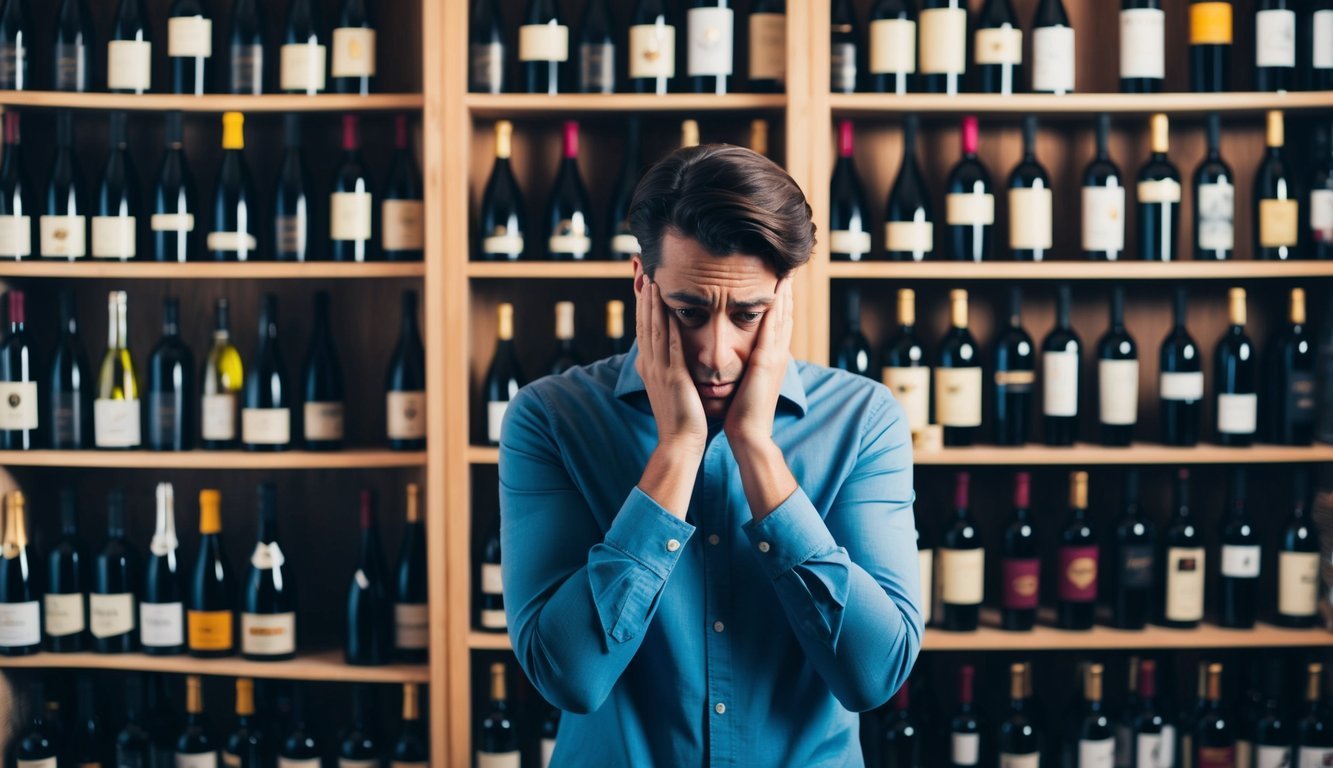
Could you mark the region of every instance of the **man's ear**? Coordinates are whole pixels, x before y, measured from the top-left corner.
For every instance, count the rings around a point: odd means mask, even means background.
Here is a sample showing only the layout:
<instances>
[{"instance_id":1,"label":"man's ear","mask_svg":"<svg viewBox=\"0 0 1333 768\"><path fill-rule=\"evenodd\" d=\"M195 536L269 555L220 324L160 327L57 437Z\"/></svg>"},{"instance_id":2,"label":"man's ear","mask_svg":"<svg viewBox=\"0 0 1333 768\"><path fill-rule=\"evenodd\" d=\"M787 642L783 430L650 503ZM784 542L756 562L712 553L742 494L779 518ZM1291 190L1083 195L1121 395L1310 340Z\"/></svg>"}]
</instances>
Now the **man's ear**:
<instances>
[{"instance_id":1,"label":"man's ear","mask_svg":"<svg viewBox=\"0 0 1333 768\"><path fill-rule=\"evenodd\" d=\"M640 256L635 255L631 257L634 273L634 280L633 284L636 295L643 287L648 278L643 268L643 264Z\"/></svg>"}]
</instances>

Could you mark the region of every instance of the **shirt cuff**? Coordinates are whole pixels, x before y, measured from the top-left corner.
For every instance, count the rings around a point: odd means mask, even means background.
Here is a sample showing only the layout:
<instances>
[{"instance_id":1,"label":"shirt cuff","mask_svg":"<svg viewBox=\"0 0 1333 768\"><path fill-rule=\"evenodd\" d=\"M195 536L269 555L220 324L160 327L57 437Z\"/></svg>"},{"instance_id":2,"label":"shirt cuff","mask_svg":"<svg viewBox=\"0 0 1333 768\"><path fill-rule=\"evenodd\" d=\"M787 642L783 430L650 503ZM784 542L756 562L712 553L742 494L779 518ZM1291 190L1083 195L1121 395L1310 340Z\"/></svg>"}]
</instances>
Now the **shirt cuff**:
<instances>
[{"instance_id":1,"label":"shirt cuff","mask_svg":"<svg viewBox=\"0 0 1333 768\"><path fill-rule=\"evenodd\" d=\"M837 550L837 545L822 517L799 486L791 495L763 519L747 521L742 527L749 538L762 567L771 579L775 579L793 568L817 555Z\"/></svg>"},{"instance_id":2,"label":"shirt cuff","mask_svg":"<svg viewBox=\"0 0 1333 768\"><path fill-rule=\"evenodd\" d=\"M666 579L683 553L686 544L695 530L694 526L674 516L636 486L625 501L604 538L604 543L619 550L639 562L660 578Z\"/></svg>"}]
</instances>

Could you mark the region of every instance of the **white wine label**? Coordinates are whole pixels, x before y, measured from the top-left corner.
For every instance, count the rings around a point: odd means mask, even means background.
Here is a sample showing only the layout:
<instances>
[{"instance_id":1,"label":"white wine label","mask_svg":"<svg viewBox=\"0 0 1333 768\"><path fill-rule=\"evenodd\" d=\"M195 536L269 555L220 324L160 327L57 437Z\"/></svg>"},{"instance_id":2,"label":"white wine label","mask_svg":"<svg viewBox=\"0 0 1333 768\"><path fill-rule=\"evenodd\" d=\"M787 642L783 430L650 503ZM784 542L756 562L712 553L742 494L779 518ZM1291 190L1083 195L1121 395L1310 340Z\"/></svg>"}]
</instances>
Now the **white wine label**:
<instances>
[{"instance_id":1,"label":"white wine label","mask_svg":"<svg viewBox=\"0 0 1333 768\"><path fill-rule=\"evenodd\" d=\"M1333 748L1312 746L1300 746L1297 768L1324 768L1333 764ZM1288 763L1273 763L1273 765L1284 766Z\"/></svg>"},{"instance_id":2,"label":"white wine label","mask_svg":"<svg viewBox=\"0 0 1333 768\"><path fill-rule=\"evenodd\" d=\"M253 567L258 570L271 570L282 567L285 563L285 556L278 542L261 542L256 542L256 546L251 555L250 562Z\"/></svg>"},{"instance_id":3,"label":"white wine label","mask_svg":"<svg viewBox=\"0 0 1333 768\"><path fill-rule=\"evenodd\" d=\"M929 255L933 250L933 224L928 221L896 221L886 223L886 250L917 253Z\"/></svg>"},{"instance_id":4,"label":"white wine label","mask_svg":"<svg viewBox=\"0 0 1333 768\"><path fill-rule=\"evenodd\" d=\"M498 444L500 440L502 423L510 401L490 401L487 405L487 431L488 441L492 443Z\"/></svg>"},{"instance_id":5,"label":"white wine label","mask_svg":"<svg viewBox=\"0 0 1333 768\"><path fill-rule=\"evenodd\" d=\"M335 192L331 194L330 217L330 231L331 239L341 241L370 241L372 233L373 196L367 192Z\"/></svg>"},{"instance_id":6,"label":"white wine label","mask_svg":"<svg viewBox=\"0 0 1333 768\"><path fill-rule=\"evenodd\" d=\"M932 549L918 549L919 578L921 587L921 608L924 624L929 625L932 619L933 609L933 594L934 554ZM920 535L918 531L918 539Z\"/></svg>"},{"instance_id":7,"label":"white wine label","mask_svg":"<svg viewBox=\"0 0 1333 768\"><path fill-rule=\"evenodd\" d=\"M1230 394L1220 393L1217 397L1217 422L1216 427L1218 432L1230 434L1252 434L1256 431L1257 417L1257 395L1253 393L1245 394Z\"/></svg>"},{"instance_id":8,"label":"white wine label","mask_svg":"<svg viewBox=\"0 0 1333 768\"><path fill-rule=\"evenodd\" d=\"M1137 758L1134 764L1148 768L1156 768L1165 764L1163 760L1167 757L1163 751L1162 736L1158 734L1139 733L1136 738L1134 749Z\"/></svg>"},{"instance_id":9,"label":"white wine label","mask_svg":"<svg viewBox=\"0 0 1333 768\"><path fill-rule=\"evenodd\" d=\"M315 441L333 441L342 440L344 436L344 404L340 402L308 402L303 405L304 439Z\"/></svg>"},{"instance_id":10,"label":"white wine label","mask_svg":"<svg viewBox=\"0 0 1333 768\"><path fill-rule=\"evenodd\" d=\"M733 59L734 13L732 8L690 8L687 12L688 55L687 68L689 76L727 76L732 74L734 65Z\"/></svg>"},{"instance_id":11,"label":"white wine label","mask_svg":"<svg viewBox=\"0 0 1333 768\"><path fill-rule=\"evenodd\" d=\"M1021 754L1017 754L1001 753L999 768L1040 768L1040 753Z\"/></svg>"},{"instance_id":12,"label":"white wine label","mask_svg":"<svg viewBox=\"0 0 1333 768\"><path fill-rule=\"evenodd\" d=\"M1187 548L1171 547L1167 552L1164 614L1167 620L1181 622L1202 620L1204 609L1205 550L1201 548Z\"/></svg>"},{"instance_id":13,"label":"white wine label","mask_svg":"<svg viewBox=\"0 0 1333 768\"><path fill-rule=\"evenodd\" d=\"M965 733L953 732L951 736L951 749L952 765L957 766L969 766L979 764L980 733Z\"/></svg>"},{"instance_id":14,"label":"white wine label","mask_svg":"<svg viewBox=\"0 0 1333 768\"><path fill-rule=\"evenodd\" d=\"M173 647L185 645L185 625L183 604L178 602L168 603L146 603L140 602L140 627L142 644L147 647Z\"/></svg>"},{"instance_id":15,"label":"white wine label","mask_svg":"<svg viewBox=\"0 0 1333 768\"><path fill-rule=\"evenodd\" d=\"M92 254L94 258L123 259L133 259L136 255L136 218L131 216L94 216L92 223Z\"/></svg>"},{"instance_id":16,"label":"white wine label","mask_svg":"<svg viewBox=\"0 0 1333 768\"><path fill-rule=\"evenodd\" d=\"M286 253L304 254L307 246L308 220L303 212L296 215L275 217L275 245L277 252Z\"/></svg>"},{"instance_id":17,"label":"white wine label","mask_svg":"<svg viewBox=\"0 0 1333 768\"><path fill-rule=\"evenodd\" d=\"M424 248L424 202L419 200L385 200L381 205L382 228L382 245L384 250L391 251L420 250Z\"/></svg>"},{"instance_id":18,"label":"white wine label","mask_svg":"<svg viewBox=\"0 0 1333 768\"><path fill-rule=\"evenodd\" d=\"M1137 186L1137 196L1140 203L1179 203L1181 198L1181 187L1179 181L1172 179L1163 179L1159 180L1140 181Z\"/></svg>"},{"instance_id":19,"label":"white wine label","mask_svg":"<svg viewBox=\"0 0 1333 768\"><path fill-rule=\"evenodd\" d=\"M1298 240L1299 205L1296 199L1261 199L1259 205L1259 215L1260 245L1267 248L1288 246L1286 247L1296 247Z\"/></svg>"},{"instance_id":20,"label":"white wine label","mask_svg":"<svg viewBox=\"0 0 1333 768\"><path fill-rule=\"evenodd\" d=\"M982 225L993 225L995 217L995 204L993 195L986 193L951 193L946 196L946 224L967 226Z\"/></svg>"},{"instance_id":21,"label":"white wine label","mask_svg":"<svg viewBox=\"0 0 1333 768\"><path fill-rule=\"evenodd\" d=\"M1256 28L1255 63L1257 67L1294 67L1296 62L1295 48L1296 18L1295 10L1274 9L1276 10L1258 10L1255 15Z\"/></svg>"},{"instance_id":22,"label":"white wine label","mask_svg":"<svg viewBox=\"0 0 1333 768\"><path fill-rule=\"evenodd\" d=\"M1126 195L1125 188L1120 186L1083 186L1082 191L1082 245L1084 250L1092 252L1124 251L1125 229Z\"/></svg>"},{"instance_id":23,"label":"white wine label","mask_svg":"<svg viewBox=\"0 0 1333 768\"><path fill-rule=\"evenodd\" d=\"M107 73L107 85L110 90L148 91L151 87L151 44L145 41L125 40L114 40L107 43L108 66Z\"/></svg>"},{"instance_id":24,"label":"white wine label","mask_svg":"<svg viewBox=\"0 0 1333 768\"><path fill-rule=\"evenodd\" d=\"M241 639L242 653L250 655L265 656L285 655L294 653L296 648L296 614L290 613L264 614L241 613Z\"/></svg>"},{"instance_id":25,"label":"white wine label","mask_svg":"<svg viewBox=\"0 0 1333 768\"><path fill-rule=\"evenodd\" d=\"M139 446L141 441L140 428L140 402L136 400L97 399L94 403L94 445L99 448L134 448Z\"/></svg>"},{"instance_id":26,"label":"white wine label","mask_svg":"<svg viewBox=\"0 0 1333 768\"><path fill-rule=\"evenodd\" d=\"M483 253L492 254L523 254L525 243L522 235L506 234L491 236L484 238L482 246Z\"/></svg>"},{"instance_id":27,"label":"white wine label","mask_svg":"<svg viewBox=\"0 0 1333 768\"><path fill-rule=\"evenodd\" d=\"M87 257L86 242L87 237L86 230L87 225L85 216L66 216L44 215L39 218L40 243L42 257L75 259Z\"/></svg>"},{"instance_id":28,"label":"white wine label","mask_svg":"<svg viewBox=\"0 0 1333 768\"><path fill-rule=\"evenodd\" d=\"M0 647L19 647L36 645L41 642L40 604L36 600L19 603L0 603Z\"/></svg>"},{"instance_id":29,"label":"white wine label","mask_svg":"<svg viewBox=\"0 0 1333 768\"><path fill-rule=\"evenodd\" d=\"M331 73L333 77L373 77L376 73L376 30L367 28L335 28L332 35L332 55Z\"/></svg>"},{"instance_id":30,"label":"white wine label","mask_svg":"<svg viewBox=\"0 0 1333 768\"><path fill-rule=\"evenodd\" d=\"M339 757L338 762L339 768L380 768L380 764L378 760L358 760Z\"/></svg>"},{"instance_id":31,"label":"white wine label","mask_svg":"<svg viewBox=\"0 0 1333 768\"><path fill-rule=\"evenodd\" d=\"M33 760L16 759L16 764L17 768L57 768L58 762L58 757L49 757L49 758ZM84 768L82 765L80 768Z\"/></svg>"},{"instance_id":32,"label":"white wine label","mask_svg":"<svg viewBox=\"0 0 1333 768\"><path fill-rule=\"evenodd\" d=\"M476 756L477 758L476 762L477 768L520 768L520 753L516 751L503 753L489 753L478 751Z\"/></svg>"},{"instance_id":33,"label":"white wine label","mask_svg":"<svg viewBox=\"0 0 1333 768\"><path fill-rule=\"evenodd\" d=\"M629 32L629 78L671 78L675 76L675 50L676 28L670 25L645 24L631 26Z\"/></svg>"},{"instance_id":34,"label":"white wine label","mask_svg":"<svg viewBox=\"0 0 1333 768\"><path fill-rule=\"evenodd\" d=\"M910 429L914 434L925 430L929 423L930 383L931 368L922 366L898 368L885 366L882 370L882 382L891 390L894 397L902 407L907 417Z\"/></svg>"},{"instance_id":35,"label":"white wine label","mask_svg":"<svg viewBox=\"0 0 1333 768\"><path fill-rule=\"evenodd\" d=\"M1022 29L1011 26L998 28L978 29L974 38L975 56L977 65L1019 65L1022 61Z\"/></svg>"},{"instance_id":36,"label":"white wine label","mask_svg":"<svg viewBox=\"0 0 1333 768\"><path fill-rule=\"evenodd\" d=\"M1078 744L1078 757L1077 762L1078 768L1114 768L1115 743L1113 738L1098 740L1080 740Z\"/></svg>"},{"instance_id":37,"label":"white wine label","mask_svg":"<svg viewBox=\"0 0 1333 768\"><path fill-rule=\"evenodd\" d=\"M935 369L935 397L937 421L944 426L955 427L975 427L981 425L982 401L982 368L978 367L950 368L940 367Z\"/></svg>"},{"instance_id":38,"label":"white wine label","mask_svg":"<svg viewBox=\"0 0 1333 768\"><path fill-rule=\"evenodd\" d=\"M38 428L38 390L36 382L0 382L0 430L32 430Z\"/></svg>"},{"instance_id":39,"label":"white wine label","mask_svg":"<svg viewBox=\"0 0 1333 768\"><path fill-rule=\"evenodd\" d=\"M425 604L416 604L396 603L395 608L395 646L400 649L421 650L429 647L429 606Z\"/></svg>"},{"instance_id":40,"label":"white wine label","mask_svg":"<svg viewBox=\"0 0 1333 768\"><path fill-rule=\"evenodd\" d=\"M507 620L504 610L489 609L485 609L481 611L480 623L483 628L490 629L503 629L507 628Z\"/></svg>"},{"instance_id":41,"label":"white wine label","mask_svg":"<svg viewBox=\"0 0 1333 768\"><path fill-rule=\"evenodd\" d=\"M1312 63L1315 68L1322 69L1333 68L1333 10L1317 10L1313 15L1313 32Z\"/></svg>"},{"instance_id":42,"label":"white wine label","mask_svg":"<svg viewBox=\"0 0 1333 768\"><path fill-rule=\"evenodd\" d=\"M387 411L387 431L389 439L400 440L416 440L426 438L426 412L427 406L426 393L421 391L409 392L390 391L386 395Z\"/></svg>"},{"instance_id":43,"label":"white wine label","mask_svg":"<svg viewBox=\"0 0 1333 768\"><path fill-rule=\"evenodd\" d=\"M1333 242L1333 190L1325 189L1311 190L1310 199L1310 226L1316 241L1321 242Z\"/></svg>"},{"instance_id":44,"label":"white wine label","mask_svg":"<svg viewBox=\"0 0 1333 768\"><path fill-rule=\"evenodd\" d=\"M46 593L43 602L45 629L46 634L53 637L63 637L83 632L86 628L85 599L83 593L62 594Z\"/></svg>"},{"instance_id":45,"label":"white wine label","mask_svg":"<svg viewBox=\"0 0 1333 768\"><path fill-rule=\"evenodd\" d=\"M910 74L916 72L916 22L909 20L895 19L873 20L870 25L870 58L869 69L872 74L894 74L905 73Z\"/></svg>"},{"instance_id":46,"label":"white wine label","mask_svg":"<svg viewBox=\"0 0 1333 768\"><path fill-rule=\"evenodd\" d=\"M984 567L984 549L959 550L942 547L939 551L940 584L943 602L955 605L978 605L983 601Z\"/></svg>"},{"instance_id":47,"label":"white wine label","mask_svg":"<svg viewBox=\"0 0 1333 768\"><path fill-rule=\"evenodd\" d=\"M756 13L751 14L749 18L749 76L751 80L770 80L785 81L786 69L786 15L781 13Z\"/></svg>"},{"instance_id":48,"label":"white wine label","mask_svg":"<svg viewBox=\"0 0 1333 768\"><path fill-rule=\"evenodd\" d=\"M217 751L212 750L207 752L193 754L177 752L174 753L174 768L218 768Z\"/></svg>"},{"instance_id":49,"label":"white wine label","mask_svg":"<svg viewBox=\"0 0 1333 768\"><path fill-rule=\"evenodd\" d=\"M286 408L243 408L241 420L242 424L242 441L247 444L264 445L286 445L290 443L290 410Z\"/></svg>"},{"instance_id":50,"label":"white wine label","mask_svg":"<svg viewBox=\"0 0 1333 768\"><path fill-rule=\"evenodd\" d=\"M967 12L966 8L934 8L921 10L919 14L920 54L920 69L923 74L962 74L966 68L966 44Z\"/></svg>"},{"instance_id":51,"label":"white wine label","mask_svg":"<svg viewBox=\"0 0 1333 768\"><path fill-rule=\"evenodd\" d=\"M1061 417L1072 417L1078 415L1078 400L1079 356L1077 352L1063 351L1056 351L1043 353L1043 413L1048 416Z\"/></svg>"},{"instance_id":52,"label":"white wine label","mask_svg":"<svg viewBox=\"0 0 1333 768\"><path fill-rule=\"evenodd\" d=\"M1199 220L1197 236L1199 246L1205 250L1230 250L1234 248L1235 187L1226 180L1197 186L1197 193L1198 216Z\"/></svg>"},{"instance_id":53,"label":"white wine label","mask_svg":"<svg viewBox=\"0 0 1333 768\"><path fill-rule=\"evenodd\" d=\"M542 738L541 743L541 763L540 768L549 768L554 752L556 743L555 739Z\"/></svg>"},{"instance_id":54,"label":"white wine label","mask_svg":"<svg viewBox=\"0 0 1333 768\"><path fill-rule=\"evenodd\" d=\"M1169 724L1162 726L1161 739L1161 760L1157 765L1161 768L1175 768L1175 759L1177 739L1177 732L1175 726Z\"/></svg>"},{"instance_id":55,"label":"white wine label","mask_svg":"<svg viewBox=\"0 0 1333 768\"><path fill-rule=\"evenodd\" d=\"M236 439L236 395L232 393L204 395L202 399L202 436L205 440L216 441L228 441Z\"/></svg>"},{"instance_id":56,"label":"white wine label","mask_svg":"<svg viewBox=\"0 0 1333 768\"><path fill-rule=\"evenodd\" d=\"M577 258L584 258L592 250L592 239L586 235L552 235L548 241L548 251L553 254L570 254Z\"/></svg>"},{"instance_id":57,"label":"white wine label","mask_svg":"<svg viewBox=\"0 0 1333 768\"><path fill-rule=\"evenodd\" d=\"M1298 616L1302 617L1314 615L1317 609L1320 556L1318 552L1293 552L1285 551L1279 553L1279 614L1287 616Z\"/></svg>"},{"instance_id":58,"label":"white wine label","mask_svg":"<svg viewBox=\"0 0 1333 768\"><path fill-rule=\"evenodd\" d=\"M1033 32L1033 90L1039 92L1072 92L1075 87L1075 34L1073 28L1066 26L1036 28Z\"/></svg>"},{"instance_id":59,"label":"white wine label","mask_svg":"<svg viewBox=\"0 0 1333 768\"><path fill-rule=\"evenodd\" d=\"M481 567L481 590L483 594L502 595L503 591L502 570L500 564L490 563L484 563Z\"/></svg>"},{"instance_id":60,"label":"white wine label","mask_svg":"<svg viewBox=\"0 0 1333 768\"><path fill-rule=\"evenodd\" d=\"M1120 78L1125 79L1134 78L1163 79L1165 75L1165 11L1160 8L1128 8L1121 11L1120 18Z\"/></svg>"},{"instance_id":61,"label":"white wine label","mask_svg":"<svg viewBox=\"0 0 1333 768\"><path fill-rule=\"evenodd\" d=\"M206 239L206 247L211 252L236 252L240 261L246 261L257 254L257 239L248 233L240 232L210 232Z\"/></svg>"},{"instance_id":62,"label":"white wine label","mask_svg":"<svg viewBox=\"0 0 1333 768\"><path fill-rule=\"evenodd\" d=\"M306 760L301 760L279 757L277 761L278 768L322 768L323 762L320 758L314 758Z\"/></svg>"},{"instance_id":63,"label":"white wine label","mask_svg":"<svg viewBox=\"0 0 1333 768\"><path fill-rule=\"evenodd\" d=\"M868 231L835 230L830 233L830 245L831 253L846 255L855 260L869 255L871 248L871 237Z\"/></svg>"},{"instance_id":64,"label":"white wine label","mask_svg":"<svg viewBox=\"0 0 1333 768\"><path fill-rule=\"evenodd\" d=\"M167 28L168 36L168 57L203 58L212 57L212 21L202 16L189 16L168 18Z\"/></svg>"},{"instance_id":65,"label":"white wine label","mask_svg":"<svg viewBox=\"0 0 1333 768\"><path fill-rule=\"evenodd\" d=\"M1011 249L1051 249L1053 240L1052 191L1048 188L1023 188L1009 190L1008 196L1009 208L1009 237Z\"/></svg>"},{"instance_id":66,"label":"white wine label","mask_svg":"<svg viewBox=\"0 0 1333 768\"><path fill-rule=\"evenodd\" d=\"M157 232L170 232L187 233L194 231L195 221L193 214L187 213L163 214L159 213L151 215L150 222L151 230Z\"/></svg>"},{"instance_id":67,"label":"white wine label","mask_svg":"<svg viewBox=\"0 0 1333 768\"><path fill-rule=\"evenodd\" d=\"M0 216L0 257L7 258L24 258L32 255L32 235L31 218L27 216Z\"/></svg>"},{"instance_id":68,"label":"white wine label","mask_svg":"<svg viewBox=\"0 0 1333 768\"><path fill-rule=\"evenodd\" d=\"M1221 554L1221 574L1226 577L1243 578L1259 578L1261 562L1261 553L1259 545L1229 545L1223 544Z\"/></svg>"},{"instance_id":69,"label":"white wine label","mask_svg":"<svg viewBox=\"0 0 1333 768\"><path fill-rule=\"evenodd\" d=\"M1109 425L1132 425L1137 423L1139 364L1138 360L1099 360L1098 370L1100 417L1101 423Z\"/></svg>"},{"instance_id":70,"label":"white wine label","mask_svg":"<svg viewBox=\"0 0 1333 768\"><path fill-rule=\"evenodd\" d=\"M1257 745L1254 754L1254 768L1291 768L1291 747L1284 746ZM1323 768L1327 763L1320 762L1313 765Z\"/></svg>"},{"instance_id":71,"label":"white wine label","mask_svg":"<svg viewBox=\"0 0 1333 768\"><path fill-rule=\"evenodd\" d=\"M519 30L519 61L524 62L566 62L569 57L569 27L562 25L539 24L521 26Z\"/></svg>"},{"instance_id":72,"label":"white wine label","mask_svg":"<svg viewBox=\"0 0 1333 768\"><path fill-rule=\"evenodd\" d=\"M641 253L641 247L637 238L631 234L621 234L613 237L611 243L611 250L615 253L637 255ZM832 235L836 239L837 232Z\"/></svg>"},{"instance_id":73,"label":"white wine label","mask_svg":"<svg viewBox=\"0 0 1333 768\"><path fill-rule=\"evenodd\" d=\"M326 90L326 49L324 45L305 43L292 43L282 45L280 55L280 90L315 93Z\"/></svg>"},{"instance_id":74,"label":"white wine label","mask_svg":"<svg viewBox=\"0 0 1333 768\"><path fill-rule=\"evenodd\" d=\"M135 596L131 593L122 593L118 594L91 594L89 600L91 634L97 638L115 637L133 631L136 625Z\"/></svg>"}]
</instances>

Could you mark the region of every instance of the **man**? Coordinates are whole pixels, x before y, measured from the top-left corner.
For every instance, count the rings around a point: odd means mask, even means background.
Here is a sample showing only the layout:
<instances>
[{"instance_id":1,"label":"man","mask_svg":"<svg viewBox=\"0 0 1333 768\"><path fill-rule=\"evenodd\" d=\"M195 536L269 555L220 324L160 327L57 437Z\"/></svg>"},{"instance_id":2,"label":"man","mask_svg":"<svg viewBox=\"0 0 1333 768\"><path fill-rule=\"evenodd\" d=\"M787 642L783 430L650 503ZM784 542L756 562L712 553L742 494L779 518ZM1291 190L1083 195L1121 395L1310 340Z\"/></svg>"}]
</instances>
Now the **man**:
<instances>
[{"instance_id":1,"label":"man","mask_svg":"<svg viewBox=\"0 0 1333 768\"><path fill-rule=\"evenodd\" d=\"M512 400L502 428L500 467L504 603L517 660L540 693L564 712L552 766L861 766L856 712L881 706L905 680L919 651L922 632L909 429L903 410L884 387L868 379L792 360L789 350L793 315L790 273L808 260L815 239L810 209L797 185L781 168L750 150L715 144L678 151L653 167L638 185L629 216L643 254L634 260L637 340L631 352L535 382Z\"/></svg>"}]
</instances>

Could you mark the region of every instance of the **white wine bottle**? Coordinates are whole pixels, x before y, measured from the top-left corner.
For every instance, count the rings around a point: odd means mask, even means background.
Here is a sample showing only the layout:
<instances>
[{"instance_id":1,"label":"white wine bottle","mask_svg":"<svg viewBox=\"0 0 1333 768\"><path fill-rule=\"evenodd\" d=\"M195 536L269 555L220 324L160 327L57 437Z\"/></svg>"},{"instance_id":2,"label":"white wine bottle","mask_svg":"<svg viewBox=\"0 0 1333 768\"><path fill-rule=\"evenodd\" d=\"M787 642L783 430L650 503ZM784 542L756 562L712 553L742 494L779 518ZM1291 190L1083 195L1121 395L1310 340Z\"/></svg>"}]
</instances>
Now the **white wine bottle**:
<instances>
[{"instance_id":1,"label":"white wine bottle","mask_svg":"<svg viewBox=\"0 0 1333 768\"><path fill-rule=\"evenodd\" d=\"M218 299L215 306L215 325L212 342L203 371L201 414L201 442L204 449L214 450L234 448L238 445L237 436L238 398L244 383L244 366L239 352L231 339L229 324L229 305L227 299Z\"/></svg>"},{"instance_id":2,"label":"white wine bottle","mask_svg":"<svg viewBox=\"0 0 1333 768\"><path fill-rule=\"evenodd\" d=\"M96 448L125 449L139 448L141 439L139 390L131 353L128 347L127 312L127 294L123 291L111 291L108 300L108 346L100 367L97 397L94 404L94 440Z\"/></svg>"}]
</instances>

